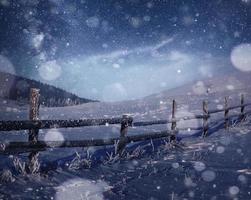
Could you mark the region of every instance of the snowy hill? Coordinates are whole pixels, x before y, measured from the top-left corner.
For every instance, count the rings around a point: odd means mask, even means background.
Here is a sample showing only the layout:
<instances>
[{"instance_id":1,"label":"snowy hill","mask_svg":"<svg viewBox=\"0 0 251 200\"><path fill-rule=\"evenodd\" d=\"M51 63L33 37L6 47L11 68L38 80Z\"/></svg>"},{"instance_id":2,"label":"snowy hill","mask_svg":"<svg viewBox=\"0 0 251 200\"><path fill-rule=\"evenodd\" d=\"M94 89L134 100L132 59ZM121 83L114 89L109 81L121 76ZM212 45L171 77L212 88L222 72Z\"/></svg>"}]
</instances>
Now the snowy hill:
<instances>
[{"instance_id":1,"label":"snowy hill","mask_svg":"<svg viewBox=\"0 0 251 200\"><path fill-rule=\"evenodd\" d=\"M249 84L251 80L251 73L249 72L243 72L237 71L239 72L235 72L229 73L225 75L215 76L211 78L203 79L198 79L198 80L179 87L163 91L163 92L151 95L145 98L147 100L159 98L163 98L182 95L186 96L201 95L208 95L208 96L222 92L230 93L234 93L237 91L241 92L242 91L244 92L251 89L251 85Z\"/></svg>"},{"instance_id":2,"label":"snowy hill","mask_svg":"<svg viewBox=\"0 0 251 200\"><path fill-rule=\"evenodd\" d=\"M74 94L68 92L64 90L51 85L50 85L33 80L21 77L8 73L4 72L0 72L0 97L10 100L16 100L23 103L28 103L29 99L28 100L29 96L30 88L36 88L40 89L40 95L41 93L40 100L42 105L49 106L64 106L75 105L89 102L93 102L92 100L81 98Z\"/></svg>"}]
</instances>

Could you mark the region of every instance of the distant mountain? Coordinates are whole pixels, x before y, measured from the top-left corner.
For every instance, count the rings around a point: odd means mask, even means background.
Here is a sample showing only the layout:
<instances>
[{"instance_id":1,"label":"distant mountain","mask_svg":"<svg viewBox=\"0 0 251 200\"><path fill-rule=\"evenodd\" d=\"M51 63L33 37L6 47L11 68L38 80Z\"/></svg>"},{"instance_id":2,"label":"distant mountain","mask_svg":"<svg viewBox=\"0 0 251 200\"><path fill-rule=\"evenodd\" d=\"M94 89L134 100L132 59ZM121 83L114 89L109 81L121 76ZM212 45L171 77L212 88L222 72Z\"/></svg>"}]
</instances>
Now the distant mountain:
<instances>
[{"instance_id":1,"label":"distant mountain","mask_svg":"<svg viewBox=\"0 0 251 200\"><path fill-rule=\"evenodd\" d=\"M251 72L242 72L236 71L234 72L228 73L224 75L219 75L209 78L205 78L191 82L181 86L175 88L164 90L162 92L150 95L142 99L145 99L143 100L151 99L155 99L158 97L159 99L169 97L183 96L206 95L206 96L212 94L218 93L219 94L223 92L234 93L237 91L241 92L242 91L250 91L251 89Z\"/></svg>"},{"instance_id":2,"label":"distant mountain","mask_svg":"<svg viewBox=\"0 0 251 200\"><path fill-rule=\"evenodd\" d=\"M9 73L4 72L0 72L0 97L7 99L19 101L25 103L29 103L30 88L36 88L40 89L40 101L41 105L47 106L50 107L65 106L76 105L91 102L96 102L93 100L78 97L77 95L71 93L64 90L48 84L43 83L33 80L22 77L17 76Z\"/></svg>"}]
</instances>

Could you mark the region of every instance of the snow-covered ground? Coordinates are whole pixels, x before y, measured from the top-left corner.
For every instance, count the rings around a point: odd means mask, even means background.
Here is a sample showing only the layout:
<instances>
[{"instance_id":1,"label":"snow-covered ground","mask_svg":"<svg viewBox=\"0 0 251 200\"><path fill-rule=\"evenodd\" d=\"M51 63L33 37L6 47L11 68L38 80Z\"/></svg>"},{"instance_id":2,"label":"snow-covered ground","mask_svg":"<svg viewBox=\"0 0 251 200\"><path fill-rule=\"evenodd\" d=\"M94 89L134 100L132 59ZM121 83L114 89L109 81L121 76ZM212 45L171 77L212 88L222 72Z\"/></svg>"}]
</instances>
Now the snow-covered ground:
<instances>
[{"instance_id":1,"label":"snow-covered ground","mask_svg":"<svg viewBox=\"0 0 251 200\"><path fill-rule=\"evenodd\" d=\"M169 145L157 147L152 154L147 153L135 158L130 158L111 164L100 164L93 166L89 169L81 168L77 170L69 170L67 166L60 167L56 170L52 170L40 177L32 176L24 176L16 174L12 163L15 155L7 156L0 156L0 171L10 169L14 175L15 181L11 183L1 183L0 192L0 199L113 199L251 199L250 177L251 171L250 153L251 129L249 121L228 131L219 130L204 140L200 138L187 138L182 140L182 148L170 149ZM134 117L134 121L142 121L156 119L169 119L172 99L176 99L178 106L177 116L189 116L202 113L202 100L209 100L209 109L223 109L225 96L229 97L231 105L240 104L240 94L244 92L246 102L251 102L250 73L242 74L237 74L220 78L214 78L204 81L195 82L182 87L149 96L144 99L112 103L99 102L60 108L40 108L40 119L68 119L91 118L118 117L125 113L129 113ZM73 140L87 138L105 138L119 136L120 125L109 126L43 130L39 130L40 140ZM14 102L0 101L0 120L14 120L27 119L28 113L28 107L24 105L18 105ZM47 162L57 161L73 154L77 151L82 154L84 150L79 148L63 149L52 149L41 153L39 157L40 161ZM14 131L10 133L1 132L0 137L1 141L27 140L27 131ZM164 125L139 128L129 128L129 135L170 128ZM179 122L177 127L197 127L201 125L201 120ZM212 122L223 117L223 112L211 118ZM186 131L179 134L191 135L193 132ZM240 108L230 112L230 114L235 112L240 113ZM25 161L26 155L18 155ZM89 152L94 154L94 149L90 147ZM81 163L87 163L79 158Z\"/></svg>"},{"instance_id":2,"label":"snow-covered ground","mask_svg":"<svg viewBox=\"0 0 251 200\"><path fill-rule=\"evenodd\" d=\"M251 199L251 162L250 158L251 132L250 121L232 128L228 131L220 130L209 137L205 139L200 138L186 139L182 142L181 147L172 149L167 145L163 145L156 149L154 153L134 157L115 162L112 164L103 164L94 166L89 169L84 167L76 170L71 170L66 168L50 171L44 176L39 177L33 176L29 177L17 176L13 183L2 183L0 189L0 198L5 199L56 199L60 200L77 199L144 199Z\"/></svg>"}]
</instances>

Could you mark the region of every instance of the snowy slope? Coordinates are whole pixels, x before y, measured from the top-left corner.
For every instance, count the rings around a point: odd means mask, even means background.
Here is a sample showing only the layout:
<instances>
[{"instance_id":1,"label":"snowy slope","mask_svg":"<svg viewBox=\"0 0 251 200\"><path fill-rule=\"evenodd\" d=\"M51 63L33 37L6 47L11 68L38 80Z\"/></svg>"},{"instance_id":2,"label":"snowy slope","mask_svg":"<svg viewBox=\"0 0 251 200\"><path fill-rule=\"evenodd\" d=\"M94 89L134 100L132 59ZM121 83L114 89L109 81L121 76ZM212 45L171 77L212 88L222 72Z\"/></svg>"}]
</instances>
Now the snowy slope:
<instances>
[{"instance_id":1,"label":"snowy slope","mask_svg":"<svg viewBox=\"0 0 251 200\"><path fill-rule=\"evenodd\" d=\"M3 199L14 198L12 191L16 190L15 199L34 198L38 195L41 199L48 199L52 197L58 199L66 199L70 196L74 199L102 199L106 197L110 199L188 199L231 199L237 197L244 200L249 198L250 167L249 152L250 130L250 126L240 127L229 132L220 131L203 141L201 138L184 140L185 144L184 150L180 151L176 149L155 153L150 156L146 156L141 159L127 160L119 164L105 165L99 165L90 169L85 169L74 171L69 171L64 168L49 172L49 178L31 178L27 180L17 175L17 182L1 185L0 193L4 193ZM51 108L41 107L40 114L40 119L63 119L98 118L120 116L125 113L131 113L135 121L154 119L165 119L170 117L171 102L174 97L178 103L178 116L189 116L201 113L203 100L209 100L209 109L223 108L223 101L225 96L230 96L230 105L235 105L239 103L239 93L245 93L247 102L251 102L249 84L251 80L250 74L235 73L230 77L214 78L198 83L192 83L174 90L167 91L138 100L112 103L99 102L60 108ZM60 140L88 138L102 138L119 136L120 125L100 127L93 127L62 129L40 130L40 140ZM19 106L11 102L1 102L1 120L27 119L29 109L25 106ZM72 149L52 149L46 152L42 152L39 157L41 161L53 161L71 155L76 151L82 152L82 148ZM27 140L27 131L13 132L7 136L4 131L0 136L1 141L22 140ZM170 127L163 125L140 128L129 128L129 134L137 134L157 130L163 130ZM202 120L194 120L178 123L178 127L193 127L200 126ZM8 158L1 156L0 167L4 168L11 165L13 158ZM206 93L208 83L212 83L210 92ZM223 117L221 113L212 119L218 119ZM95 149L91 148L89 152L93 153ZM22 186L25 181L27 188ZM182 134L192 134L190 131Z\"/></svg>"},{"instance_id":2,"label":"snowy slope","mask_svg":"<svg viewBox=\"0 0 251 200\"><path fill-rule=\"evenodd\" d=\"M105 199L208 199L250 199L251 195L251 171L250 150L251 132L250 121L237 127L233 127L228 131L220 130L204 140L201 138L185 139L182 149L172 149L167 146L161 146L152 154L144 154L111 164L98 165L87 169L83 167L77 170L59 169L55 171L49 171L47 175L40 177L32 176L25 179L21 176L17 176L15 182L1 184L0 191L0 198L7 199L46 199L69 200L90 199L94 200Z\"/></svg>"}]
</instances>

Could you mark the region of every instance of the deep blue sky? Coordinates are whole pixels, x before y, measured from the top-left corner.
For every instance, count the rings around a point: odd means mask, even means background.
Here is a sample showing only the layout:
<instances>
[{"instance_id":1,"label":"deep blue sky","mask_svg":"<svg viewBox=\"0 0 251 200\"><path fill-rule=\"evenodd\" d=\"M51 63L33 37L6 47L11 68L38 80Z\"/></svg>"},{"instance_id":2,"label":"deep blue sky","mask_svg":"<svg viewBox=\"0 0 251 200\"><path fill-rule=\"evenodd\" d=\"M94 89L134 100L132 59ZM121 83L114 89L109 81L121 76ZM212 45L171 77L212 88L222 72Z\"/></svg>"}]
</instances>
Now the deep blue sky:
<instances>
[{"instance_id":1,"label":"deep blue sky","mask_svg":"<svg viewBox=\"0 0 251 200\"><path fill-rule=\"evenodd\" d=\"M150 1L136 0L74 0L70 1L58 0L45 0L41 1L35 0L0 0L0 69L52 84L68 90L84 97L102 100L111 101L138 98L186 83L199 77L212 76L220 72L226 73L234 69L231 64L230 59L231 52L235 46L251 42L251 0L154 0Z\"/></svg>"}]
</instances>

